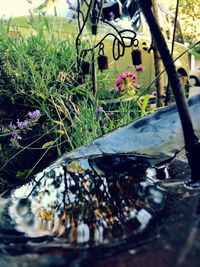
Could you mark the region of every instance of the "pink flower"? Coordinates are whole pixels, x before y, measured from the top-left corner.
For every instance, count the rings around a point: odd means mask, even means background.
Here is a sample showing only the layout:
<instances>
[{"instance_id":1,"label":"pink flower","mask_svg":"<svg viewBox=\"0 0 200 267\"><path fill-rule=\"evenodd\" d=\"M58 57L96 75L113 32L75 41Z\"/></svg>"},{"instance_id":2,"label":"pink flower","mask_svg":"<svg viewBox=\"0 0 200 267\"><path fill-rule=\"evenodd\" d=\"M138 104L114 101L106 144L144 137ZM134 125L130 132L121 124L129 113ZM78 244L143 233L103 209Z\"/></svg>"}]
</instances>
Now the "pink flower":
<instances>
[{"instance_id":1,"label":"pink flower","mask_svg":"<svg viewBox=\"0 0 200 267\"><path fill-rule=\"evenodd\" d=\"M108 115L110 116L114 115L114 112L109 112Z\"/></svg>"},{"instance_id":2,"label":"pink flower","mask_svg":"<svg viewBox=\"0 0 200 267\"><path fill-rule=\"evenodd\" d=\"M136 79L137 79L137 77L135 73L131 73L125 72L121 74L118 79L115 85L117 87L115 88L117 92L125 93L128 90L132 90L134 88Z\"/></svg>"},{"instance_id":3,"label":"pink flower","mask_svg":"<svg viewBox=\"0 0 200 267\"><path fill-rule=\"evenodd\" d=\"M116 86L120 85L123 81L123 79L121 78L119 78L116 83Z\"/></svg>"},{"instance_id":4,"label":"pink flower","mask_svg":"<svg viewBox=\"0 0 200 267\"><path fill-rule=\"evenodd\" d=\"M157 94L157 92L155 91L153 91L152 95L156 96Z\"/></svg>"},{"instance_id":5,"label":"pink flower","mask_svg":"<svg viewBox=\"0 0 200 267\"><path fill-rule=\"evenodd\" d=\"M123 72L119 77L119 78L123 79L127 77L126 76Z\"/></svg>"},{"instance_id":6,"label":"pink flower","mask_svg":"<svg viewBox=\"0 0 200 267\"><path fill-rule=\"evenodd\" d=\"M142 66L137 66L136 69L137 72L142 71L144 71L144 67Z\"/></svg>"},{"instance_id":7,"label":"pink flower","mask_svg":"<svg viewBox=\"0 0 200 267\"><path fill-rule=\"evenodd\" d=\"M118 86L115 88L117 92L120 92L121 90L121 88L122 87Z\"/></svg>"},{"instance_id":8,"label":"pink flower","mask_svg":"<svg viewBox=\"0 0 200 267\"><path fill-rule=\"evenodd\" d=\"M129 73L128 76L133 79L136 80L137 78L136 74L134 73Z\"/></svg>"}]
</instances>

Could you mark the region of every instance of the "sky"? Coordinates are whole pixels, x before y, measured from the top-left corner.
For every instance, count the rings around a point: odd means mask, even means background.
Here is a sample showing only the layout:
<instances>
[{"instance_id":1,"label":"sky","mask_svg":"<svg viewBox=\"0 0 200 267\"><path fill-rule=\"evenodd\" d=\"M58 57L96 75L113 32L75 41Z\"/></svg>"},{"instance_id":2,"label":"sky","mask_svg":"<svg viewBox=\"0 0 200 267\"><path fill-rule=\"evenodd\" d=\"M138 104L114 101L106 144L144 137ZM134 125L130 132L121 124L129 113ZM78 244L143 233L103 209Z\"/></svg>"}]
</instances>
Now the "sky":
<instances>
[{"instance_id":1,"label":"sky","mask_svg":"<svg viewBox=\"0 0 200 267\"><path fill-rule=\"evenodd\" d=\"M28 1L26 0L0 0L0 17L4 16L7 18L11 16L18 16L25 15L29 13L29 9L38 5L44 2L44 0L35 0L29 1L33 3L33 4L28 3ZM168 4L168 1L166 0L161 0L158 2L162 2L167 8ZM60 0L60 5L62 5L64 0Z\"/></svg>"},{"instance_id":2,"label":"sky","mask_svg":"<svg viewBox=\"0 0 200 267\"><path fill-rule=\"evenodd\" d=\"M0 18L4 16L6 18L8 18L12 16L20 16L29 14L29 10L31 10L36 7L42 3L46 0L28 0L32 3L30 3L26 0L0 0ZM69 6L67 2L69 2L66 0L58 0L60 1L56 1L56 5L57 13L58 16L66 17L70 17L72 15L72 11L69 11ZM53 6L51 6L48 10L48 14L50 15L54 15L55 13ZM71 2L72 4L76 2L76 0L70 0L70 4Z\"/></svg>"},{"instance_id":3,"label":"sky","mask_svg":"<svg viewBox=\"0 0 200 267\"><path fill-rule=\"evenodd\" d=\"M29 9L31 8L31 4L30 4L25 0L0 0L0 17L1 17L5 15L6 17L13 16L18 16L22 15L27 14Z\"/></svg>"}]
</instances>

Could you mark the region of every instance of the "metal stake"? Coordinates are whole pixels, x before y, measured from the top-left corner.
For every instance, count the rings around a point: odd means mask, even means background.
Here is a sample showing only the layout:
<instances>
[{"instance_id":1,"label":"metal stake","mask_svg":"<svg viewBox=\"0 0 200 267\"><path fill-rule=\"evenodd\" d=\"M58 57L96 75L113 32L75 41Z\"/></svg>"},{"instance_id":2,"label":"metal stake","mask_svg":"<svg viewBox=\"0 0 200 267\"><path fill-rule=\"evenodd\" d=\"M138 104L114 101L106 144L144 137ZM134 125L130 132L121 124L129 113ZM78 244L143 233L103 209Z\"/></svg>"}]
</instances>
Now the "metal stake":
<instances>
[{"instance_id":1,"label":"metal stake","mask_svg":"<svg viewBox=\"0 0 200 267\"><path fill-rule=\"evenodd\" d=\"M142 10L146 19L161 56L172 88L180 118L182 126L185 144L185 147L188 160L192 173L191 181L193 184L198 181L200 182L200 168L199 170L200 162L200 143L194 132L194 131L189 111L187 103L184 94L173 60L166 43L163 35L151 9L152 4L150 0L140 0L139 2Z\"/></svg>"}]
</instances>

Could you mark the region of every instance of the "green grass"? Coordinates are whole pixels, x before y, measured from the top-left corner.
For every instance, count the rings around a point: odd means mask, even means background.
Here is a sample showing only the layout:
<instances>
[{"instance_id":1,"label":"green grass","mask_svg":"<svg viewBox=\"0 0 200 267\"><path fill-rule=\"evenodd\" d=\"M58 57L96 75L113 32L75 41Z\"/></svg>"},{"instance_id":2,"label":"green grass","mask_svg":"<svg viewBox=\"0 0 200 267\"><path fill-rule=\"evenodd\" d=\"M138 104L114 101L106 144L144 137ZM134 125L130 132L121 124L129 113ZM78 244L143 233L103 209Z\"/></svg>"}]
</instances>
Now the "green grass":
<instances>
[{"instance_id":1,"label":"green grass","mask_svg":"<svg viewBox=\"0 0 200 267\"><path fill-rule=\"evenodd\" d=\"M119 97L115 91L108 92L105 88L108 82L114 87L115 81L107 81L108 73L97 71L97 94L93 94L91 77L89 74L82 84L77 84L78 75L76 67L76 51L73 37L64 39L55 29L62 30L63 35L69 29L66 20L53 17L31 16L28 23L23 16L7 22L0 21L0 115L0 179L4 182L11 179L25 179L35 172L46 167L54 160L73 149L78 147L120 126L128 123L146 114L146 105L142 110L135 101L125 103L121 101L111 106L107 105L101 99ZM41 116L29 129L9 129L10 121L14 124L28 120L28 113L36 110L40 110ZM12 133L16 131L23 139L13 140ZM100 107L104 107L103 112L96 118L95 111ZM10 31L20 31L21 35L11 36ZM23 32L19 26L23 25Z\"/></svg>"}]
</instances>

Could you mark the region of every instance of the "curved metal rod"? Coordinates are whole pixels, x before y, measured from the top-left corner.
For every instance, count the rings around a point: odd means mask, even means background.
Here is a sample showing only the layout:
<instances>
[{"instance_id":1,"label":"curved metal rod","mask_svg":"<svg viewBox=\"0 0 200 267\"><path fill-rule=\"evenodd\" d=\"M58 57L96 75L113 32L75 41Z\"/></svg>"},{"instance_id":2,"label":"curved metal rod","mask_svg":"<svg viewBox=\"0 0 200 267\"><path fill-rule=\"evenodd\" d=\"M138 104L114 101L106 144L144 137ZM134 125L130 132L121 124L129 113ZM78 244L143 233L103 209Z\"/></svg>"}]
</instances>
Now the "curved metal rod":
<instances>
[{"instance_id":1,"label":"curved metal rod","mask_svg":"<svg viewBox=\"0 0 200 267\"><path fill-rule=\"evenodd\" d=\"M135 39L138 46L139 41L136 38L136 32L132 30L123 30L119 31L114 25L100 17L101 12L103 7L102 2L100 3L96 1L93 4L93 0L91 0L89 4L88 4L86 0L83 1L87 4L88 9L85 18L83 13L80 9L80 3L78 0L78 17L79 33L77 36L76 40L77 58L77 64L78 72L81 73L80 68L80 63L82 58L86 56L88 52L93 51L98 47L102 47L101 51L102 50L104 46L103 41L109 36L110 36L114 37L113 46L112 53L113 51L113 58L114 60L118 60L119 58L124 56L126 46L127 47L131 47L132 45L137 46L135 45L134 45ZM94 47L87 49L83 49L80 54L79 50L79 46L81 45L80 35L81 36L87 20L88 20L91 9L92 7L95 11L96 4L98 6L98 10L99 10L97 17L94 11L93 14L93 20L98 23L100 21L99 20L107 24L112 28L113 28L116 33L117 34L111 33L109 33L104 36ZM134 36L123 36L123 33L128 33L128 32L132 34ZM82 16L83 23L81 27L80 23L80 16ZM130 41L130 43L126 45L125 41L126 39ZM117 53L116 50L116 43L117 45Z\"/></svg>"},{"instance_id":2,"label":"curved metal rod","mask_svg":"<svg viewBox=\"0 0 200 267\"><path fill-rule=\"evenodd\" d=\"M84 1L88 7L88 8L85 18L83 13L80 9L80 1L78 0L78 20L79 34L77 35L76 42L77 55L79 55L79 50L78 46L79 47L81 43L80 37L82 33L85 26L86 22L88 19L91 8L93 1L94 0L91 0L89 4L88 4L86 0L84 0ZM80 69L80 57L77 56L77 62L78 70L80 73L79 67ZM80 16L82 16L83 23L81 28L80 21Z\"/></svg>"},{"instance_id":3,"label":"curved metal rod","mask_svg":"<svg viewBox=\"0 0 200 267\"><path fill-rule=\"evenodd\" d=\"M114 37L113 46L113 56L114 60L118 60L119 58L124 56L126 46L127 47L131 47L136 39L135 40L136 34L136 33L130 30L126 30L133 33L134 33L134 37L124 37L120 34L123 32L125 32L124 30L122 31L117 31L119 35L120 38L118 38L115 34L111 33L106 34L94 47L87 49L82 50L81 55L80 53L80 58L84 57L89 52L94 50L102 44L105 39L109 36L110 36ZM115 45L117 41L118 49L118 54L119 55L115 56ZM128 39L130 40L130 44L125 44L124 39ZM122 49L123 47L122 53L120 53L119 48L121 44Z\"/></svg>"}]
</instances>

